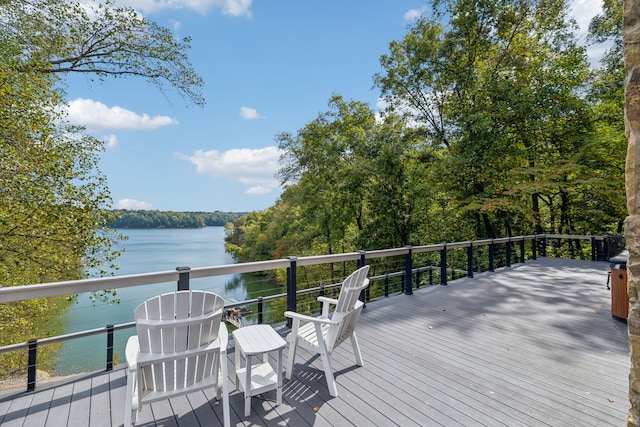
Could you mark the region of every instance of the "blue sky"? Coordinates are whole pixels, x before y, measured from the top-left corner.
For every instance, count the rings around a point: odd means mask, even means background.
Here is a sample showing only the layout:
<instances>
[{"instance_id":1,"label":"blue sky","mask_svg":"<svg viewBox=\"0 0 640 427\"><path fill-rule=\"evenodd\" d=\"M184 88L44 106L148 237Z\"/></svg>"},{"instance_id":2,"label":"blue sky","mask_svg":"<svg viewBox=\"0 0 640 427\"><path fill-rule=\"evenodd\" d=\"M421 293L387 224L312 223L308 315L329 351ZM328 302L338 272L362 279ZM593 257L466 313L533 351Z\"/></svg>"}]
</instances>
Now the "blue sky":
<instances>
[{"instance_id":1,"label":"blue sky","mask_svg":"<svg viewBox=\"0 0 640 427\"><path fill-rule=\"evenodd\" d=\"M134 78L92 81L86 75L68 78L69 121L86 126L90 134L107 141L107 148L101 159L100 169L107 177L115 208L187 211L249 211L266 209L274 203L282 191L274 175L278 168L277 133L286 132L295 133L327 109L329 98L334 94L367 103L376 108L379 92L373 88L373 75L380 71L379 57L388 52L389 43L406 35L407 23L421 13L428 14L427 2L415 0L319 1L283 0L119 0L119 4L131 6L150 19L173 30L177 37L191 36L193 48L187 52L192 63L205 82L206 107L200 108L186 103L175 93L163 94L145 81ZM600 0L573 0L572 11L582 29L586 29L590 18L600 11ZM594 58L601 54L597 48L589 52Z\"/></svg>"}]
</instances>

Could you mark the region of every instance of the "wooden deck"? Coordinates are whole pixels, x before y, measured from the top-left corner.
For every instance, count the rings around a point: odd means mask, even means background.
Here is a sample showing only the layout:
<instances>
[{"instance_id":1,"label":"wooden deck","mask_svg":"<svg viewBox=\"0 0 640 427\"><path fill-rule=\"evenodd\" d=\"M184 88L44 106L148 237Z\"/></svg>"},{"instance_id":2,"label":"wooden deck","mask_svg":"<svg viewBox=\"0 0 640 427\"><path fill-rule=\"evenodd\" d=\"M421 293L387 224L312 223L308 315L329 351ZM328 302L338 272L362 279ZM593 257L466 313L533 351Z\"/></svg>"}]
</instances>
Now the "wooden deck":
<instances>
[{"instance_id":1,"label":"wooden deck","mask_svg":"<svg viewBox=\"0 0 640 427\"><path fill-rule=\"evenodd\" d=\"M606 288L608 264L554 259L541 259L494 272L414 291L412 296L399 295L367 304L357 330L366 366L354 367L350 346L345 344L334 352L332 359L340 396L332 399L328 394L320 360L299 358L292 381L285 381L283 405L275 406L275 391L253 399L251 417L243 418L243 397L235 390L230 395L232 425L355 426L620 426L626 424L629 362L626 323L611 319L610 292ZM26 395L0 400L0 425L5 426L122 426L126 380L122 368ZM200 426L220 425L221 404L210 399L214 394L201 392L144 407L138 425L149 426ZM233 373L233 344L230 340L229 371Z\"/></svg>"}]
</instances>

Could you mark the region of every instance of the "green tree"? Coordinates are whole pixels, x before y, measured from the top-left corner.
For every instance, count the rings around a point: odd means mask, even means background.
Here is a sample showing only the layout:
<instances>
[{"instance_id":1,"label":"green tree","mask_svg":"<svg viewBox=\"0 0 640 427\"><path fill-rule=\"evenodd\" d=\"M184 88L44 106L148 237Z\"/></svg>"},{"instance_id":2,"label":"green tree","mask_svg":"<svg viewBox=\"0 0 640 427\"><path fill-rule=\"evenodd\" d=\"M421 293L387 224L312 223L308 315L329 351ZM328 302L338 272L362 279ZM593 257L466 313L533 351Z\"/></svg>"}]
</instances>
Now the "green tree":
<instances>
[{"instance_id":1,"label":"green tree","mask_svg":"<svg viewBox=\"0 0 640 427\"><path fill-rule=\"evenodd\" d=\"M473 237L492 237L537 231L588 231L595 222L576 222L577 203L586 191L596 192L598 172L592 173L584 162L587 152L584 148L593 136L590 105L585 96L589 75L585 49L577 45L572 21L566 16L567 2L562 0L536 1L437 1L433 3L434 14L431 19L422 18L413 25L403 40L390 43L390 53L381 57L384 72L375 76L375 82L381 89L391 111L403 112L419 125L430 144L441 151L440 173L442 186L465 222L473 226Z\"/></svg>"},{"instance_id":2,"label":"green tree","mask_svg":"<svg viewBox=\"0 0 640 427\"><path fill-rule=\"evenodd\" d=\"M64 116L64 94L62 77L65 73L80 72L99 76L139 76L147 79L162 90L171 86L188 99L199 105L203 102L200 92L202 82L187 61L183 51L188 47L188 40L178 42L164 29L140 17L130 9L113 7L112 1L93 6L74 1L30 0L2 1L0 5L0 186L0 281L3 287L82 278L91 270L112 263L117 257L119 236L107 227L113 219L110 194L104 177L96 166L104 147L102 142L84 133L84 129L69 125ZM51 332L46 320L58 301L34 300L0 305L0 346ZM4 355L0 366L10 369L17 364L14 355ZM96 293L95 298L111 298L111 292Z\"/></svg>"}]
</instances>

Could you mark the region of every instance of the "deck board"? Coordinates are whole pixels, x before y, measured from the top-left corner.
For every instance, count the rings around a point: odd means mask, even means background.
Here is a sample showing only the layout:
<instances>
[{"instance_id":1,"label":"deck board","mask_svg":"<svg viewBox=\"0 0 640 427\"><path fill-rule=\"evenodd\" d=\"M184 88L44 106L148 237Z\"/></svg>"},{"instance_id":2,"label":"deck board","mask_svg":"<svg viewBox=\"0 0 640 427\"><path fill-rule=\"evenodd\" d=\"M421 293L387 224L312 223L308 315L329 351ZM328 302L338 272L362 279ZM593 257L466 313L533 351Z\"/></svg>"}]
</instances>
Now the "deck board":
<instances>
[{"instance_id":1,"label":"deck board","mask_svg":"<svg viewBox=\"0 0 640 427\"><path fill-rule=\"evenodd\" d=\"M417 288L412 296L400 295L367 303L357 330L365 365L357 368L348 340L331 357L340 396L333 398L327 392L321 361L300 349L292 381L284 381L282 406L276 405L273 391L252 400L251 416L244 418L244 398L235 388L233 339L228 350L230 387L231 421L232 426L264 425L269 426L412 426L586 426L625 425L628 408L629 351L626 324L610 317L610 292L605 288L609 264L544 258L492 272L452 281L448 285ZM121 426L124 418L125 370L118 369L26 395L17 395L0 399L0 425ZM142 407L138 425L187 426L221 425L222 404L215 400L215 390L207 390ZM275 329L284 334L287 327L278 324Z\"/></svg>"}]
</instances>

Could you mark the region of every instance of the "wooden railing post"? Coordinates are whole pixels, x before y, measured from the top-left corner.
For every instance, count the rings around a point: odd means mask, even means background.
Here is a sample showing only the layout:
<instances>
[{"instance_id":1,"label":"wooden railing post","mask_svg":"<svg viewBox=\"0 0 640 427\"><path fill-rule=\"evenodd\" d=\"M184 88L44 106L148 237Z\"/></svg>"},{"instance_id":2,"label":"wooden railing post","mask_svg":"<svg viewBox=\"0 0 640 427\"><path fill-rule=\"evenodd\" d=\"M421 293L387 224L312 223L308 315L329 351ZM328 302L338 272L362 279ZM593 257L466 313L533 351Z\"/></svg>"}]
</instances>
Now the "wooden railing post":
<instances>
[{"instance_id":1,"label":"wooden railing post","mask_svg":"<svg viewBox=\"0 0 640 427\"><path fill-rule=\"evenodd\" d=\"M32 339L28 341L28 355L27 378L27 392L34 392L36 385L37 363L37 339Z\"/></svg>"},{"instance_id":2,"label":"wooden railing post","mask_svg":"<svg viewBox=\"0 0 640 427\"><path fill-rule=\"evenodd\" d=\"M290 261L290 265L287 269L287 311L296 311L297 305L296 293L297 291L297 280L296 282L297 274L296 269L297 257L293 256L286 257ZM292 319L287 317L287 327L292 328Z\"/></svg>"},{"instance_id":3,"label":"wooden railing post","mask_svg":"<svg viewBox=\"0 0 640 427\"><path fill-rule=\"evenodd\" d=\"M532 259L535 260L537 259L537 235L534 235L534 239L532 241Z\"/></svg>"},{"instance_id":4,"label":"wooden railing post","mask_svg":"<svg viewBox=\"0 0 640 427\"><path fill-rule=\"evenodd\" d=\"M184 267L177 267L176 269L179 273L179 279L177 285L177 289L178 291L189 290L189 275L190 267L186 266L182 266Z\"/></svg>"},{"instance_id":5,"label":"wooden railing post","mask_svg":"<svg viewBox=\"0 0 640 427\"><path fill-rule=\"evenodd\" d=\"M510 237L509 239L506 243L506 261L505 263L506 267L511 267L511 253L512 247Z\"/></svg>"},{"instance_id":6,"label":"wooden railing post","mask_svg":"<svg viewBox=\"0 0 640 427\"><path fill-rule=\"evenodd\" d=\"M493 241L493 239L489 245L489 265L488 269L491 273L492 272L494 271L495 251L495 245Z\"/></svg>"},{"instance_id":7,"label":"wooden railing post","mask_svg":"<svg viewBox=\"0 0 640 427\"><path fill-rule=\"evenodd\" d=\"M591 253L592 251L591 261L596 261L597 259L597 247L596 238L593 236L591 236Z\"/></svg>"},{"instance_id":8,"label":"wooden railing post","mask_svg":"<svg viewBox=\"0 0 640 427\"><path fill-rule=\"evenodd\" d=\"M113 370L114 338L114 326L115 325L111 324L106 325L107 333L107 352L106 371L111 371Z\"/></svg>"},{"instance_id":9,"label":"wooden railing post","mask_svg":"<svg viewBox=\"0 0 640 427\"><path fill-rule=\"evenodd\" d=\"M263 297L258 297L257 300L257 308L258 312L257 319L258 324L262 324L263 322Z\"/></svg>"},{"instance_id":10,"label":"wooden railing post","mask_svg":"<svg viewBox=\"0 0 640 427\"><path fill-rule=\"evenodd\" d=\"M443 285L447 285L447 255L446 242L443 247L440 251L440 273L441 277L440 284Z\"/></svg>"},{"instance_id":11,"label":"wooden railing post","mask_svg":"<svg viewBox=\"0 0 640 427\"><path fill-rule=\"evenodd\" d=\"M473 243L471 242L467 248L467 277L472 278L474 277L473 264L474 264L473 253Z\"/></svg>"},{"instance_id":12,"label":"wooden railing post","mask_svg":"<svg viewBox=\"0 0 640 427\"><path fill-rule=\"evenodd\" d=\"M404 276L405 280L404 284L405 284L405 295L413 295L412 289L413 285L412 281L413 277L412 271L413 267L412 260L412 246L406 246L408 252L405 256L405 272Z\"/></svg>"},{"instance_id":13,"label":"wooden railing post","mask_svg":"<svg viewBox=\"0 0 640 427\"><path fill-rule=\"evenodd\" d=\"M357 267L358 269L364 266L366 261L365 262L365 257L366 251L362 250L357 251L360 255L360 257L357 262ZM362 290L359 297L359 301L366 302L366 293L365 293L369 288L368 286L367 288Z\"/></svg>"},{"instance_id":14,"label":"wooden railing post","mask_svg":"<svg viewBox=\"0 0 640 427\"><path fill-rule=\"evenodd\" d=\"M389 290L390 286L389 275L387 274L385 275L384 286L384 296L387 297L389 296Z\"/></svg>"}]
</instances>

